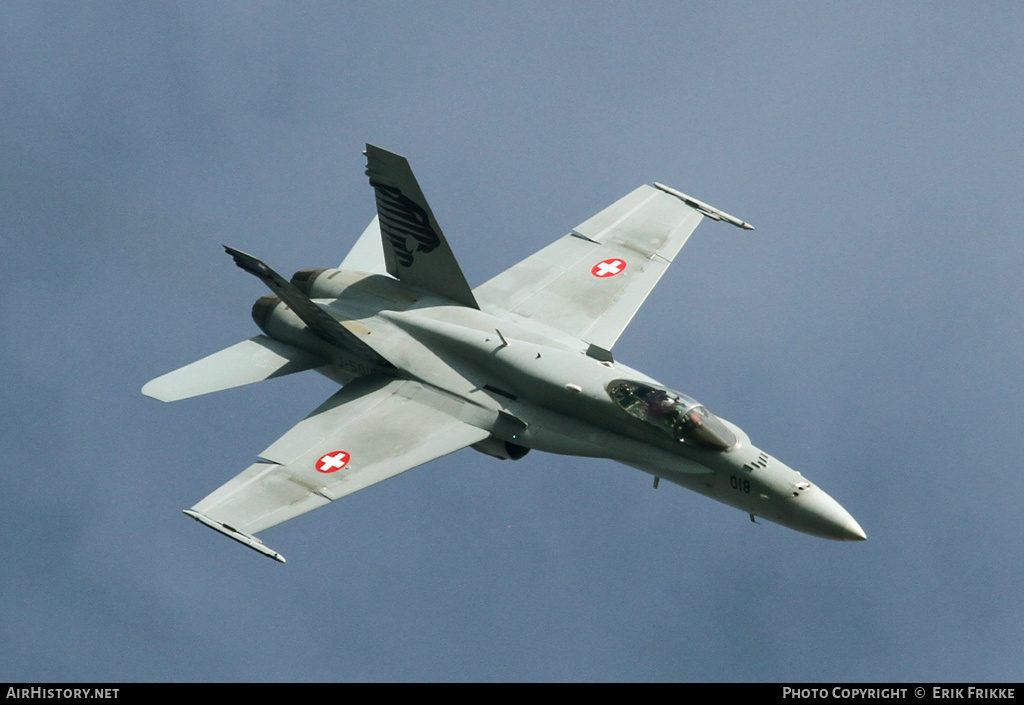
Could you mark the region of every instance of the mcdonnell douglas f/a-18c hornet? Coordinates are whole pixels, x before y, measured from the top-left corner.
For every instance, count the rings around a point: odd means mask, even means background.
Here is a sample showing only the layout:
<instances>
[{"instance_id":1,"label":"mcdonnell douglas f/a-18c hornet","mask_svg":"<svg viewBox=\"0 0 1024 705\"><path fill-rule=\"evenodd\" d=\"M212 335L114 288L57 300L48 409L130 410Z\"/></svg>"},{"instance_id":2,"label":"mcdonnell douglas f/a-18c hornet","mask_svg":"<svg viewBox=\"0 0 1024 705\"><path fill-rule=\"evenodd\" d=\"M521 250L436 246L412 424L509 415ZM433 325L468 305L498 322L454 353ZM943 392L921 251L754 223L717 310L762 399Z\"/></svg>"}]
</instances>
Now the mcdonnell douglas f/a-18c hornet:
<instances>
[{"instance_id":1,"label":"mcdonnell douglas f/a-18c hornet","mask_svg":"<svg viewBox=\"0 0 1024 705\"><path fill-rule=\"evenodd\" d=\"M531 450L577 456L609 458L680 485L746 512L804 533L836 540L864 540L865 532L838 502L798 473L755 446L740 428L712 413L697 401L613 359L613 345L704 216L750 230L753 226L662 184L640 186L560 239L478 287L471 290L405 158L367 144L367 173L376 198L377 214L338 268L301 270L288 281L255 257L226 246L237 265L263 281L273 293L256 300L251 314L263 333L149 382L142 393L165 402L313 369L343 387L259 455L256 462L184 513L267 556L285 561L254 534L356 491L467 446L500 459L520 459Z\"/></svg>"}]
</instances>

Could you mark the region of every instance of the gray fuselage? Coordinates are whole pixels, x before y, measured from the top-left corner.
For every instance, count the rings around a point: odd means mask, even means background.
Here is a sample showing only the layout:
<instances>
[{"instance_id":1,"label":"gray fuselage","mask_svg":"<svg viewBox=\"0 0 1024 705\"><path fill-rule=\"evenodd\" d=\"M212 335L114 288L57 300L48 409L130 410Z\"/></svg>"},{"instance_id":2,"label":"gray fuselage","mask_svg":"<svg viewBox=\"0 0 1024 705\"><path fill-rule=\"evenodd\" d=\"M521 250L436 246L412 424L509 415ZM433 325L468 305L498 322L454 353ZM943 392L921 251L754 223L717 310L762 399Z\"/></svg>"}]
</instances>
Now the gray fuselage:
<instances>
[{"instance_id":1,"label":"gray fuselage","mask_svg":"<svg viewBox=\"0 0 1024 705\"><path fill-rule=\"evenodd\" d=\"M677 437L658 426L628 413L609 394L609 386L619 380L635 381L645 388L662 388L658 382L604 355L588 355L588 345L528 319L511 321L481 310L451 303L386 276L339 270L324 270L304 280L304 290L329 313L406 376L472 404L480 413L466 420L490 432L494 439L524 448L565 455L609 458L688 488L750 514L812 535L839 540L862 540L866 536L853 517L832 498L795 471L757 448L738 426L708 414L735 436L728 447L713 447ZM325 342L317 338L281 304L258 320L267 334L330 359L333 364L319 371L342 383L359 374L358 363L333 350L325 354Z\"/></svg>"}]
</instances>

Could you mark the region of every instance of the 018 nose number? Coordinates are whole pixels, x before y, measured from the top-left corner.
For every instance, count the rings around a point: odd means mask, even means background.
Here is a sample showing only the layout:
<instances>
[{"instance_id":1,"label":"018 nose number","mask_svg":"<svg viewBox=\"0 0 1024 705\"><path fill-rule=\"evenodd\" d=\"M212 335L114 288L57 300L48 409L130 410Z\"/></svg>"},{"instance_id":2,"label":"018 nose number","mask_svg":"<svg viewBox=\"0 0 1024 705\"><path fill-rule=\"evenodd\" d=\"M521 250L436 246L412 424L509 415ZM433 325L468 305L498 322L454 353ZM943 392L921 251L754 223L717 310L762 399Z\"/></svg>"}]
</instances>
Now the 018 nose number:
<instances>
[{"instance_id":1,"label":"018 nose number","mask_svg":"<svg viewBox=\"0 0 1024 705\"><path fill-rule=\"evenodd\" d=\"M750 494L750 481L747 479L742 479L734 475L730 476L730 487L735 490Z\"/></svg>"}]
</instances>

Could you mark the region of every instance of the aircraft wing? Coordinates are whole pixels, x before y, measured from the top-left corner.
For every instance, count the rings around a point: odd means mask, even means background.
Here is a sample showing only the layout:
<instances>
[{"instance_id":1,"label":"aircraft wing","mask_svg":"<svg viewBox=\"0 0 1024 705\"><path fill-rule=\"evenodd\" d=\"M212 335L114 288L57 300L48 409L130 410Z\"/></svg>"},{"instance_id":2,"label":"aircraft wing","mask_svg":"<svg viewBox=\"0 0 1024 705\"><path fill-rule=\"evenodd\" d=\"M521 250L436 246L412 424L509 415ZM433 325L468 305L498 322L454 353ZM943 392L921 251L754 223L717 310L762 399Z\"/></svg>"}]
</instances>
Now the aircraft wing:
<instances>
[{"instance_id":1,"label":"aircraft wing","mask_svg":"<svg viewBox=\"0 0 1024 705\"><path fill-rule=\"evenodd\" d=\"M373 375L352 381L259 455L259 460L184 513L252 548L284 563L281 555L263 545L253 534L429 461L485 439L490 433L466 422L476 410L464 402L413 381L396 379L383 375Z\"/></svg>"},{"instance_id":2,"label":"aircraft wing","mask_svg":"<svg viewBox=\"0 0 1024 705\"><path fill-rule=\"evenodd\" d=\"M505 311L547 325L605 350L611 348L704 216L750 228L747 224L672 189L643 185L578 226L570 233L477 288L474 293L482 308L498 315Z\"/></svg>"}]
</instances>

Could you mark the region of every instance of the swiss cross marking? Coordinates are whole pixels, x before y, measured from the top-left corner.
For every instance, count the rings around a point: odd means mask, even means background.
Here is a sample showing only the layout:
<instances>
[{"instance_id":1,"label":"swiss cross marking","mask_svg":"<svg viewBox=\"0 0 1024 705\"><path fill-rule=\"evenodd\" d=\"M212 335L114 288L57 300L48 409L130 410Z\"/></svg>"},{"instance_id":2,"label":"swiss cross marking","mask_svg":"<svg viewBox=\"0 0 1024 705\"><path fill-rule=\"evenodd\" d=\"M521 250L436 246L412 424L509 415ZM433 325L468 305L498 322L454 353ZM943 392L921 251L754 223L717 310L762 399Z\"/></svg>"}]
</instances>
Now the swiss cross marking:
<instances>
[{"instance_id":1,"label":"swiss cross marking","mask_svg":"<svg viewBox=\"0 0 1024 705\"><path fill-rule=\"evenodd\" d=\"M350 459L350 454L344 451L335 451L324 455L316 462L316 471L323 473L332 473L346 466Z\"/></svg>"},{"instance_id":2,"label":"swiss cross marking","mask_svg":"<svg viewBox=\"0 0 1024 705\"><path fill-rule=\"evenodd\" d=\"M626 262L620 259L614 258L602 261L596 264L591 271L593 276L600 278L604 278L614 276L622 272L626 267Z\"/></svg>"}]
</instances>

